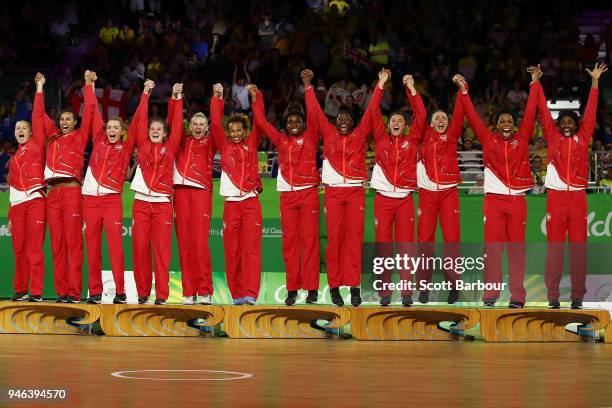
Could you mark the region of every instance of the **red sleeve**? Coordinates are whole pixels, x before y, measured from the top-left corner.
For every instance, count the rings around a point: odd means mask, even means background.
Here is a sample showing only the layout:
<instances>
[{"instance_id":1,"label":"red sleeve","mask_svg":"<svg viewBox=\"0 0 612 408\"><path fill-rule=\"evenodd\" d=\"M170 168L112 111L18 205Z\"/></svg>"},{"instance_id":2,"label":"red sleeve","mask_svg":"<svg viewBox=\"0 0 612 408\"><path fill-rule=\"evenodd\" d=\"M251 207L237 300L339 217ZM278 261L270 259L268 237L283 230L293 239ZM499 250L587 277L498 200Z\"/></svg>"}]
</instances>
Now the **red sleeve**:
<instances>
[{"instance_id":1,"label":"red sleeve","mask_svg":"<svg viewBox=\"0 0 612 408\"><path fill-rule=\"evenodd\" d=\"M463 107L458 98L461 91L459 91L456 99L454 108L453 113L449 127L448 136L456 142L461 136L463 132L464 118L464 111Z\"/></svg>"},{"instance_id":2,"label":"red sleeve","mask_svg":"<svg viewBox=\"0 0 612 408\"><path fill-rule=\"evenodd\" d=\"M54 122L48 116L45 111L44 93L40 92L36 92L35 97L32 116L32 120L33 132L36 131L39 135L42 134L45 139L49 137L59 133L59 129L56 127Z\"/></svg>"},{"instance_id":3,"label":"red sleeve","mask_svg":"<svg viewBox=\"0 0 612 408\"><path fill-rule=\"evenodd\" d=\"M94 144L99 143L106 138L105 129L105 124L103 120L100 112L97 98L95 94L95 90L92 85L93 94L92 96L93 108L92 115L93 113L92 124L92 130L93 140Z\"/></svg>"},{"instance_id":4,"label":"red sleeve","mask_svg":"<svg viewBox=\"0 0 612 408\"><path fill-rule=\"evenodd\" d=\"M474 108L471 100L468 93L464 94L460 92L459 98L462 104L462 107L468 120L468 122L474 133L476 137L484 148L485 144L486 145L490 137L491 137L490 132L486 127L476 112Z\"/></svg>"},{"instance_id":5,"label":"red sleeve","mask_svg":"<svg viewBox=\"0 0 612 408\"><path fill-rule=\"evenodd\" d=\"M148 135L147 132L148 108L149 95L143 92L141 95L141 99L128 130L128 143L133 143L140 146L146 139Z\"/></svg>"},{"instance_id":6,"label":"red sleeve","mask_svg":"<svg viewBox=\"0 0 612 408\"><path fill-rule=\"evenodd\" d=\"M223 127L223 114L224 104L223 99L215 96L211 98L210 108L211 130L211 134L218 149L222 150L225 145L226 140L226 136L225 131Z\"/></svg>"},{"instance_id":7,"label":"red sleeve","mask_svg":"<svg viewBox=\"0 0 612 408\"><path fill-rule=\"evenodd\" d=\"M371 115L372 131L374 139L375 144L377 145L387 137L387 133L382 119L382 113L379 106L377 108L371 111L370 114Z\"/></svg>"},{"instance_id":8,"label":"red sleeve","mask_svg":"<svg viewBox=\"0 0 612 408\"><path fill-rule=\"evenodd\" d=\"M543 131L543 135L546 141L550 141L557 132L556 125L553 119L549 109L547 105L547 100L540 83L536 82L538 89L539 94L538 97L538 107Z\"/></svg>"},{"instance_id":9,"label":"red sleeve","mask_svg":"<svg viewBox=\"0 0 612 408\"><path fill-rule=\"evenodd\" d=\"M375 88L366 110L363 115L362 119L356 129L356 133L365 139L372 130L372 111L380 108L380 102L382 98L383 92L378 86L378 83ZM377 116L380 118L380 115Z\"/></svg>"},{"instance_id":10,"label":"red sleeve","mask_svg":"<svg viewBox=\"0 0 612 408\"><path fill-rule=\"evenodd\" d=\"M261 138L262 133L261 132L255 124L253 123L250 134L248 135L247 139L247 143L250 147L250 148L255 150L256 151L257 151Z\"/></svg>"},{"instance_id":11,"label":"red sleeve","mask_svg":"<svg viewBox=\"0 0 612 408\"><path fill-rule=\"evenodd\" d=\"M580 124L580 128L578 132L578 136L580 139L584 139L588 141L592 138L594 131L596 123L596 119L597 107L599 95L599 90L596 88L591 88L586 108L584 112L582 120Z\"/></svg>"},{"instance_id":12,"label":"red sleeve","mask_svg":"<svg viewBox=\"0 0 612 408\"><path fill-rule=\"evenodd\" d=\"M409 135L410 139L417 141L419 145L424 138L426 127L426 109L423 102L422 98L418 92L413 96L409 90L406 90L406 92L409 104L413 112L414 118L412 123L410 129Z\"/></svg>"},{"instance_id":13,"label":"red sleeve","mask_svg":"<svg viewBox=\"0 0 612 408\"><path fill-rule=\"evenodd\" d=\"M252 102L253 116L254 123L253 128L257 127L261 133L267 135L274 145L278 146L282 137L282 133L275 128L266 120L265 113L265 106L262 93L258 90L256 100Z\"/></svg>"},{"instance_id":14,"label":"red sleeve","mask_svg":"<svg viewBox=\"0 0 612 408\"><path fill-rule=\"evenodd\" d=\"M85 149L92 130L93 107L95 95L94 89L90 86L85 86L83 91L84 97L84 106L82 115L81 119L81 123L78 134L80 138L81 146Z\"/></svg>"},{"instance_id":15,"label":"red sleeve","mask_svg":"<svg viewBox=\"0 0 612 408\"><path fill-rule=\"evenodd\" d=\"M169 110L168 121L170 128L170 134L169 139L170 145L175 152L177 151L180 145L182 136L184 130L183 121L183 98L177 100L173 103L172 116L170 116L170 107Z\"/></svg>"},{"instance_id":16,"label":"red sleeve","mask_svg":"<svg viewBox=\"0 0 612 408\"><path fill-rule=\"evenodd\" d=\"M519 137L528 143L530 143L533 136L536 114L538 104L539 96L539 89L534 81L530 86L530 90L529 95L525 109L524 116L519 128Z\"/></svg>"},{"instance_id":17,"label":"red sleeve","mask_svg":"<svg viewBox=\"0 0 612 408\"><path fill-rule=\"evenodd\" d=\"M305 101L307 112L307 126L309 129L316 126L317 133L321 133L324 139L327 135L335 133L335 129L333 125L329 123L329 121L322 110L316 97L312 86L310 86L305 89Z\"/></svg>"}]
</instances>

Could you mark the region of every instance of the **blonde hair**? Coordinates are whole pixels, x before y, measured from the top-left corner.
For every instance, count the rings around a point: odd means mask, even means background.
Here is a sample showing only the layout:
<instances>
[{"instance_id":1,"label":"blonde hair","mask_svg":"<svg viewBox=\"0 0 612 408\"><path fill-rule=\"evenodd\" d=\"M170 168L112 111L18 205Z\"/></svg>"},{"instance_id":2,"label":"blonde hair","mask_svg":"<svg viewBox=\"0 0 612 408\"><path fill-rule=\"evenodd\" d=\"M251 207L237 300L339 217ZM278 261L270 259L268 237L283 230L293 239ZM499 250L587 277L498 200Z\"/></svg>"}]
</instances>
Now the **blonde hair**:
<instances>
[{"instance_id":1,"label":"blonde hair","mask_svg":"<svg viewBox=\"0 0 612 408\"><path fill-rule=\"evenodd\" d=\"M32 126L30 122L25 120L20 120L15 123L15 127L19 124L21 123L25 123L27 126L31 134L32 132Z\"/></svg>"},{"instance_id":2,"label":"blonde hair","mask_svg":"<svg viewBox=\"0 0 612 408\"><path fill-rule=\"evenodd\" d=\"M188 133L191 134L192 122L193 124L194 119L200 118L204 120L205 124L205 133L208 133L209 129L209 123L207 118L203 112L196 112L191 118L189 122L188 129Z\"/></svg>"},{"instance_id":3,"label":"blonde hair","mask_svg":"<svg viewBox=\"0 0 612 408\"><path fill-rule=\"evenodd\" d=\"M107 126L110 121L115 121L119 122L121 127L124 131L128 128L125 121L121 117L117 116L115 116L110 118L109 118L106 124Z\"/></svg>"}]
</instances>

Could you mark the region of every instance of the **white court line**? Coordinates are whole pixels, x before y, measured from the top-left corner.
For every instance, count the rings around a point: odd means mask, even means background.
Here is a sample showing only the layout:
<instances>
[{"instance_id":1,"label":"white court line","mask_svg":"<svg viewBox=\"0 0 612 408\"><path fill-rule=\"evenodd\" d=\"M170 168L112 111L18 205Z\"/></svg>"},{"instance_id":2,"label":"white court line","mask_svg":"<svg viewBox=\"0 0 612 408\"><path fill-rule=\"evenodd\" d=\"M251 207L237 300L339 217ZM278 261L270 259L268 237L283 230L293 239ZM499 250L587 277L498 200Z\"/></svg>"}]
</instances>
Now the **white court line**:
<instances>
[{"instance_id":1,"label":"white court line","mask_svg":"<svg viewBox=\"0 0 612 408\"><path fill-rule=\"evenodd\" d=\"M187 370L183 369L175 370L168 370L148 369L146 370L133 370L112 372L111 375L118 378L133 379L164 381L222 381L243 379L252 377L254 374L227 371L205 370ZM193 372L216 373L235 374L238 376L225 378L158 378L144 377L126 376L125 373L144 373L147 372Z\"/></svg>"}]
</instances>

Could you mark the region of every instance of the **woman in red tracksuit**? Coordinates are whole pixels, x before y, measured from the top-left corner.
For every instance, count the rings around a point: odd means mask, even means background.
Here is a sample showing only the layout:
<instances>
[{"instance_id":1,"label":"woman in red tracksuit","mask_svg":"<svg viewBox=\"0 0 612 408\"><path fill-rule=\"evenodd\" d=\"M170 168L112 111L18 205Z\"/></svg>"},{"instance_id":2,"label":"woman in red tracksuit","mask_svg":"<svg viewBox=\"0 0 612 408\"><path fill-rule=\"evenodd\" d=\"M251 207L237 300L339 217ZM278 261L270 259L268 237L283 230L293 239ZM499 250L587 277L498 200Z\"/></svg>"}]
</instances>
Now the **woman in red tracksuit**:
<instances>
[{"instance_id":1,"label":"woman in red tracksuit","mask_svg":"<svg viewBox=\"0 0 612 408\"><path fill-rule=\"evenodd\" d=\"M93 82L85 87L85 96L86 106L90 106L93 111L92 129L93 141L93 149L82 187L83 201L84 230L87 252L89 276L89 304L101 304L103 288L102 280L101 247L102 229L105 231L111 265L116 291L113 303L118 304L126 303L124 283L124 255L122 243L122 222L123 218L122 193L127 171L135 146L137 127L142 121L139 117L144 109L142 103L134 116L128 132L128 138L125 142L122 137L127 127L120 117L110 118L105 126L100 113L94 91L95 85ZM92 106L86 103L93 98ZM98 78L94 74L94 80Z\"/></svg>"},{"instance_id":2,"label":"woman in red tracksuit","mask_svg":"<svg viewBox=\"0 0 612 408\"><path fill-rule=\"evenodd\" d=\"M504 246L507 245L509 272L509 287L511 294L509 308L522 308L525 303L526 292L523 284L525 272L525 236L527 212L527 204L524 194L534 186L529 161L529 144L532 137L535 120L539 89L536 84L541 75L529 68L532 78L532 83L523 119L518 131L514 131L514 119L510 113L502 112L498 115L496 132L488 130L474 109L467 91L467 84L463 77L459 77L460 94L459 96L470 125L481 144L483 151L485 181L484 182L485 195L483 207L485 253L484 282L501 285L502 279L501 259ZM495 288L483 292L483 301L486 306L494 306L501 291Z\"/></svg>"},{"instance_id":3,"label":"woman in red tracksuit","mask_svg":"<svg viewBox=\"0 0 612 408\"><path fill-rule=\"evenodd\" d=\"M394 242L400 244L396 251L412 254L411 249L405 245L414 242L414 205L412 194L417 188L416 166L417 152L420 146L426 118L426 109L420 96L414 88L414 80L411 75L406 75L403 79L408 100L414 115L414 119L408 134L404 134L406 118L399 112L392 113L389 118L389 133L384 127L379 106L372 114L374 142L376 146L375 161L370 186L376 190L374 205L376 243L384 245L380 252L387 257L392 256ZM388 306L391 302L391 290L383 289L378 291L381 305ZM408 307L413 303L410 290L401 290L402 304ZM392 270L385 270L381 276L382 283L390 283ZM411 271L401 271L400 276L403 281L412 281ZM389 79L390 71L386 70L380 80L383 85Z\"/></svg>"},{"instance_id":4,"label":"woman in red tracksuit","mask_svg":"<svg viewBox=\"0 0 612 408\"><path fill-rule=\"evenodd\" d=\"M548 163L545 182L547 190L547 201L546 224L548 247L545 280L548 291L549 307L559 309L559 286L563 271L564 250L566 235L570 245L571 308L581 310L583 297L586 293L586 254L587 226L587 201L585 191L588 184L589 146L596 124L596 116L599 93L598 84L601 74L607 70L605 64L596 64L593 70L587 70L592 79L592 85L584 115L580 124L574 111L563 111L559 113L556 126L551 116L543 90L539 84L540 94L538 105L545 138L548 143Z\"/></svg>"},{"instance_id":5,"label":"woman in red tracksuit","mask_svg":"<svg viewBox=\"0 0 612 408\"><path fill-rule=\"evenodd\" d=\"M262 95L253 85L250 89L254 121L260 132L267 135L278 150L279 171L277 179L277 189L280 193L280 202L283 256L286 268L286 284L288 293L284 303L289 306L295 304L299 288L309 291L305 303L316 303L318 297L319 279L319 216L320 208L318 190L320 178L316 163L319 138L311 104L307 102L307 123L305 127L303 113L298 110L290 110L286 117L286 133L276 130L265 118L265 107Z\"/></svg>"},{"instance_id":6,"label":"woman in red tracksuit","mask_svg":"<svg viewBox=\"0 0 612 408\"><path fill-rule=\"evenodd\" d=\"M305 86L305 97L314 107L319 130L324 140L324 158L322 172L322 181L325 186L324 207L326 218L328 241L326 251L327 273L332 303L341 307L344 303L339 291L341 285L351 286L351 305L356 306L361 304L360 288L361 258L361 247L364 236L365 193L362 185L368 177L365 162L366 138L371 131L371 111L378 108L383 92L380 80L375 87L369 105L358 126L354 128L354 121L350 112L343 109L338 113L335 126L330 123L318 104L313 90L310 85L313 75L312 71L307 70L303 75ZM383 75L381 70L379 77Z\"/></svg>"},{"instance_id":7,"label":"woman in red tracksuit","mask_svg":"<svg viewBox=\"0 0 612 408\"><path fill-rule=\"evenodd\" d=\"M15 126L15 137L18 143L18 147L16 152L8 163L8 176L10 208L8 212L9 226L11 232L15 263L14 288L15 292L12 301L22 301L27 299L32 302L41 302L44 279L44 260L43 247L46 225L44 183L44 130L37 127L33 129L28 121L18 121ZM30 295L28 299L28 284Z\"/></svg>"},{"instance_id":8,"label":"woman in red tracksuit","mask_svg":"<svg viewBox=\"0 0 612 408\"><path fill-rule=\"evenodd\" d=\"M173 84L173 98L177 99L176 105L173 109L173 117L171 121L174 125L169 133L165 122L160 118L152 118L147 127L148 107L148 96L155 85L152 81L148 80L138 109L141 113L137 119L141 122L137 126L136 141L138 152L138 165L130 188L136 192L133 207L133 255L134 273L138 294L138 304L147 303L151 291L153 270L155 275L155 287L156 297L155 304L162 305L166 303L169 293L169 276L168 272L171 255L172 227L173 210L172 205L173 183L173 167L175 158L179 148L183 122L182 109L182 84ZM154 266L151 263L151 245L153 249Z\"/></svg>"},{"instance_id":9,"label":"woman in red tracksuit","mask_svg":"<svg viewBox=\"0 0 612 408\"><path fill-rule=\"evenodd\" d=\"M437 225L439 220L442 232L444 245L443 256L455 258L459 255L460 229L460 215L458 185L461 181L461 177L457 157L457 148L458 140L462 135L464 119L462 104L456 101L450 125L447 114L442 111L437 111L432 114L430 126L425 129L417 167L417 178L419 190L417 235L420 251L425 257L433 256ZM432 277L432 270L426 267L418 270L416 276L417 282L430 282ZM443 269L445 279L453 285L457 278L456 273L451 269ZM459 292L453 287L448 294L448 303L452 304L458 300ZM420 289L419 303L429 303L429 291Z\"/></svg>"},{"instance_id":10,"label":"woman in red tracksuit","mask_svg":"<svg viewBox=\"0 0 612 408\"><path fill-rule=\"evenodd\" d=\"M209 125L206 116L199 111L190 120L188 129L183 134L173 171L175 224L181 271L184 304L189 305L197 303L200 295L199 302L206 305L212 304L213 287L212 282L211 259L208 241L212 208L212 168L213 160L216 149L213 139L209 133ZM177 99L170 99L168 118L172 119L177 103ZM175 125L171 121L169 126Z\"/></svg>"},{"instance_id":11,"label":"woman in red tracksuit","mask_svg":"<svg viewBox=\"0 0 612 408\"><path fill-rule=\"evenodd\" d=\"M258 155L257 150L260 139L260 134L256 126L247 134L248 120L244 115L231 116L227 125L228 136L227 137L222 122L224 105L223 100L223 88L221 84L214 84L210 107L210 115L213 138L221 154L221 163L222 171L220 183L220 194L224 197L223 232L227 284L235 305L255 304L259 293L261 272L262 211L258 196L263 189L258 172Z\"/></svg>"},{"instance_id":12,"label":"woman in red tracksuit","mask_svg":"<svg viewBox=\"0 0 612 408\"><path fill-rule=\"evenodd\" d=\"M33 111L33 127L42 131L46 139L46 162L44 177L50 189L47 198L47 220L49 227L53 259L55 286L58 302L79 303L81 298L82 286L83 238L82 233L82 202L81 187L84 151L88 142L92 112L91 106L86 105L83 111L81 127L75 130L76 118L72 112L66 110L60 114L59 130L45 112L43 88L45 83L45 78L41 73L36 80L37 89ZM91 84L93 72L87 71L85 75L86 85ZM89 105L94 101L88 100Z\"/></svg>"}]
</instances>

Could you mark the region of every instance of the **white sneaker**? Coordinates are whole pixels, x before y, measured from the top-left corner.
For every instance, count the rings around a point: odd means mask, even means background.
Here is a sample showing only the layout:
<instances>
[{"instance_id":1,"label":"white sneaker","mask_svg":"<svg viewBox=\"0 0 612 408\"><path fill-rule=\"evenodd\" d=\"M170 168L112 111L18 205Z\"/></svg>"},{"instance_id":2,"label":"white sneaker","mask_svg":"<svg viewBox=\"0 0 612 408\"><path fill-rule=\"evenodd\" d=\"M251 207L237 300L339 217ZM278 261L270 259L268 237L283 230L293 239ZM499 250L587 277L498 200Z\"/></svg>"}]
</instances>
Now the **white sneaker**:
<instances>
[{"instance_id":1,"label":"white sneaker","mask_svg":"<svg viewBox=\"0 0 612 408\"><path fill-rule=\"evenodd\" d=\"M200 296L200 303L203 305L212 305L212 298L210 294L206 294L208 295L204 295Z\"/></svg>"},{"instance_id":2,"label":"white sneaker","mask_svg":"<svg viewBox=\"0 0 612 408\"><path fill-rule=\"evenodd\" d=\"M195 304L194 300L195 296L191 296L187 297L184 297L184 300L183 305L193 305Z\"/></svg>"}]
</instances>

